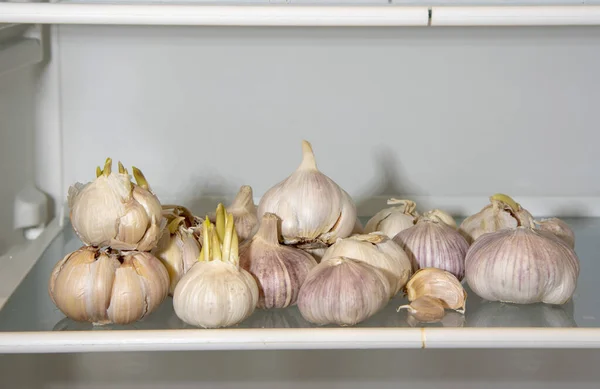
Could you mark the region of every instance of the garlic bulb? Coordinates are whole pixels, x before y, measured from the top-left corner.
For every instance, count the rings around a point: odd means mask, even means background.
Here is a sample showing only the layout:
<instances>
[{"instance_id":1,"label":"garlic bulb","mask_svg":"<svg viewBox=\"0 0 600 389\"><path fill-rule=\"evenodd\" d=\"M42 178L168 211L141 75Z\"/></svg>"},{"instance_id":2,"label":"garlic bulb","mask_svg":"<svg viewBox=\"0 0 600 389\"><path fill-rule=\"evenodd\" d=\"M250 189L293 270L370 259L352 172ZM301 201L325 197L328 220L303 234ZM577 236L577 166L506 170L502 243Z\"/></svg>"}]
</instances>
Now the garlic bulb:
<instances>
[{"instance_id":1,"label":"garlic bulb","mask_svg":"<svg viewBox=\"0 0 600 389\"><path fill-rule=\"evenodd\" d=\"M389 300L391 286L387 276L380 270L361 261L343 257L334 257L323 261L311 270L300 290L297 304L302 316L309 322L320 325L333 324L344 326L354 325L370 317L383 308Z\"/></svg>"},{"instance_id":2,"label":"garlic bulb","mask_svg":"<svg viewBox=\"0 0 600 389\"><path fill-rule=\"evenodd\" d=\"M377 213L369 220L365 226L365 233L369 233L377 231L381 231L391 239L401 231L411 227L415 224L416 219L419 215L416 209L416 204L412 201L392 198L388 200L387 204L393 206L382 210Z\"/></svg>"},{"instance_id":3,"label":"garlic bulb","mask_svg":"<svg viewBox=\"0 0 600 389\"><path fill-rule=\"evenodd\" d=\"M412 274L413 269L413 265L405 252L396 243L380 232L375 232L370 234L356 235L346 238L337 240L325 253L322 260L337 257L347 257L367 263L383 271L389 278L391 287L390 290L390 297L395 296L405 285Z\"/></svg>"},{"instance_id":4,"label":"garlic bulb","mask_svg":"<svg viewBox=\"0 0 600 389\"><path fill-rule=\"evenodd\" d=\"M506 228L513 228L520 226L533 227L533 218L531 214L517 203L509 196L502 194L496 194L490 197L490 204L485 207L479 212L466 218L460 225L460 231L470 244L480 236L489 232L494 232Z\"/></svg>"},{"instance_id":5,"label":"garlic bulb","mask_svg":"<svg viewBox=\"0 0 600 389\"><path fill-rule=\"evenodd\" d=\"M251 274L239 267L238 244L238 238L234 226L233 215L230 213L223 217L224 209L220 204L217 214L217 221L225 219L224 223L217 223L216 228L206 216L203 225L203 243L199 260L181 279L175 289L173 297L173 304L176 315L187 324L207 328L214 328L232 326L244 320L254 312L258 300L259 292L257 284Z\"/></svg>"},{"instance_id":6,"label":"garlic bulb","mask_svg":"<svg viewBox=\"0 0 600 389\"><path fill-rule=\"evenodd\" d=\"M416 262L420 268L426 268L433 267L449 271L461 281L464 275L464 261L469 245L463 236L456 230L450 227L436 218L430 218L426 216L420 216L415 225L397 234L393 239L397 243L402 247L412 261Z\"/></svg>"},{"instance_id":7,"label":"garlic bulb","mask_svg":"<svg viewBox=\"0 0 600 389\"><path fill-rule=\"evenodd\" d=\"M350 235L355 226L357 216L355 205L349 195L332 180L318 170L312 148L309 142L303 140L302 145L303 157L302 162L294 173L267 191L259 203L258 214L259 219L267 212L276 214L282 221L281 232L284 244L305 244L310 243L330 245L339 237L346 237Z\"/></svg>"},{"instance_id":8,"label":"garlic bulb","mask_svg":"<svg viewBox=\"0 0 600 389\"><path fill-rule=\"evenodd\" d=\"M424 216L429 218L438 220L446 224L451 227L456 229L458 227L454 219L451 215L444 211L438 209L434 209L432 210L424 213Z\"/></svg>"},{"instance_id":9,"label":"garlic bulb","mask_svg":"<svg viewBox=\"0 0 600 389\"><path fill-rule=\"evenodd\" d=\"M311 255L301 250L279 244L278 235L278 227L279 219L275 214L265 213L262 218L259 229L252 239L240 247L240 266L252 274L258 283L259 293L258 308L284 308L291 305L295 305L300 288L309 272L317 263Z\"/></svg>"},{"instance_id":10,"label":"garlic bulb","mask_svg":"<svg viewBox=\"0 0 600 389\"><path fill-rule=\"evenodd\" d=\"M165 225L162 215L162 209L158 198L154 195L141 171L133 166L133 174L138 185L132 183L127 171L119 161L119 173L112 172L112 161L109 157L103 170L97 167L97 178L92 182L85 184L77 183L69 188L68 201L72 226L78 236L85 244L99 247L106 246L121 250L133 250L148 251L155 247Z\"/></svg>"},{"instance_id":11,"label":"garlic bulb","mask_svg":"<svg viewBox=\"0 0 600 389\"><path fill-rule=\"evenodd\" d=\"M49 283L49 294L54 304L68 317L76 321L85 321L97 324L128 324L143 318L155 310L167 296L169 285L169 276L164 266L150 253L133 251L120 253L87 246L67 255L57 263L52 271Z\"/></svg>"},{"instance_id":12,"label":"garlic bulb","mask_svg":"<svg viewBox=\"0 0 600 389\"><path fill-rule=\"evenodd\" d=\"M421 296L407 305L400 306L397 310L398 312L403 309L407 309L409 314L418 321L424 323L432 323L441 321L444 318L445 314L443 303L440 299L430 296Z\"/></svg>"},{"instance_id":13,"label":"garlic bulb","mask_svg":"<svg viewBox=\"0 0 600 389\"><path fill-rule=\"evenodd\" d=\"M195 221L193 216L186 208L179 206L172 206L165 210L164 214L168 222L167 228L164 231L155 248L151 251L163 264L166 268L169 274L170 280L169 294L172 295L178 282L185 273L197 262L200 251L200 244L194 235L191 229L194 225Z\"/></svg>"},{"instance_id":14,"label":"garlic bulb","mask_svg":"<svg viewBox=\"0 0 600 389\"><path fill-rule=\"evenodd\" d=\"M505 229L483 235L471 246L466 258L466 280L474 293L486 300L525 304L541 302L551 304L563 304L570 299L576 287L579 270L579 260L574 251L564 242L549 232L526 227L519 227L512 229Z\"/></svg>"},{"instance_id":15,"label":"garlic bulb","mask_svg":"<svg viewBox=\"0 0 600 389\"><path fill-rule=\"evenodd\" d=\"M318 263L320 262L323 256L329 247L330 246L314 247L309 247L303 248L300 246L296 248L298 248L310 254L317 262Z\"/></svg>"},{"instance_id":16,"label":"garlic bulb","mask_svg":"<svg viewBox=\"0 0 600 389\"><path fill-rule=\"evenodd\" d=\"M253 192L251 187L247 185L240 186L240 188L238 193L232 203L225 208L225 212L233 214L236 232L241 242L242 242L252 237L258 228L257 210L253 200ZM210 215L210 220L212 223L216 223L216 214Z\"/></svg>"},{"instance_id":17,"label":"garlic bulb","mask_svg":"<svg viewBox=\"0 0 600 389\"><path fill-rule=\"evenodd\" d=\"M544 219L534 222L537 228L550 232L558 237L564 241L569 247L574 248L575 246L575 236L573 231L567 223L558 218L547 218L549 219Z\"/></svg>"},{"instance_id":18,"label":"garlic bulb","mask_svg":"<svg viewBox=\"0 0 600 389\"><path fill-rule=\"evenodd\" d=\"M435 268L425 268L417 271L409 281L406 286L407 296L410 301L414 301L423 296L435 297L441 301L444 308L451 309L464 313L467 298L467 294L459 280L453 275L447 271Z\"/></svg>"}]
</instances>

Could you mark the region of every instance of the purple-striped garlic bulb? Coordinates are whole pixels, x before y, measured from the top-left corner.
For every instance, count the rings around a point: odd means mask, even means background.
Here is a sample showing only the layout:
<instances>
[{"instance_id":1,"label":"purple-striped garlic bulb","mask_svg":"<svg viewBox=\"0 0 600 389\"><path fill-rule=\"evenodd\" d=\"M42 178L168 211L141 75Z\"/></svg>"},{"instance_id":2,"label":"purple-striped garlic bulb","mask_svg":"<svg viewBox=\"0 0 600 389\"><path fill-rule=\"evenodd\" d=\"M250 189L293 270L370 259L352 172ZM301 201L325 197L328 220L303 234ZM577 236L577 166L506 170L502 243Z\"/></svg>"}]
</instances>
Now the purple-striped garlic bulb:
<instances>
[{"instance_id":1,"label":"purple-striped garlic bulb","mask_svg":"<svg viewBox=\"0 0 600 389\"><path fill-rule=\"evenodd\" d=\"M536 219L535 224L538 229L544 230L550 232L555 235L569 245L569 247L574 248L575 246L575 235L573 231L567 223L562 220L558 218L549 218L545 219L537 220Z\"/></svg>"},{"instance_id":2,"label":"purple-striped garlic bulb","mask_svg":"<svg viewBox=\"0 0 600 389\"><path fill-rule=\"evenodd\" d=\"M259 297L257 307L266 309L277 308L284 308L296 304L299 291L309 272L317 263L309 253L292 247L281 245L279 241L278 225L280 220L275 214L265 213L262 218L259 229L251 239L240 247L240 266L253 275L257 282L259 289Z\"/></svg>"},{"instance_id":3,"label":"purple-striped garlic bulb","mask_svg":"<svg viewBox=\"0 0 600 389\"><path fill-rule=\"evenodd\" d=\"M361 261L344 257L333 257L323 261L311 270L300 290L298 301L298 307L303 317L309 322L320 325L333 324L344 326L354 325L372 316L385 306L389 299L391 285L387 276L379 269Z\"/></svg>"},{"instance_id":4,"label":"purple-striped garlic bulb","mask_svg":"<svg viewBox=\"0 0 600 389\"><path fill-rule=\"evenodd\" d=\"M415 225L397 234L393 239L396 243L400 245L408 255L410 259L418 264L419 268L424 268L433 267L448 271L460 280L464 277L464 261L469 245L463 236L455 229L449 226L437 218L431 218L424 215L418 219Z\"/></svg>"},{"instance_id":5,"label":"purple-striped garlic bulb","mask_svg":"<svg viewBox=\"0 0 600 389\"><path fill-rule=\"evenodd\" d=\"M483 235L470 247L466 259L466 280L474 293L486 300L522 304L540 303L557 304L564 304L571 298L576 288L580 268L578 256L565 242L549 232L528 227L518 227L513 229L505 229Z\"/></svg>"},{"instance_id":6,"label":"purple-striped garlic bulb","mask_svg":"<svg viewBox=\"0 0 600 389\"><path fill-rule=\"evenodd\" d=\"M413 272L413 264L402 248L396 243L381 232L373 232L375 233L356 235L339 240L328 248L323 256L323 260L334 257L346 257L362 261L378 268L389 276L392 287L390 290L391 297L395 296L406 284Z\"/></svg>"}]
</instances>

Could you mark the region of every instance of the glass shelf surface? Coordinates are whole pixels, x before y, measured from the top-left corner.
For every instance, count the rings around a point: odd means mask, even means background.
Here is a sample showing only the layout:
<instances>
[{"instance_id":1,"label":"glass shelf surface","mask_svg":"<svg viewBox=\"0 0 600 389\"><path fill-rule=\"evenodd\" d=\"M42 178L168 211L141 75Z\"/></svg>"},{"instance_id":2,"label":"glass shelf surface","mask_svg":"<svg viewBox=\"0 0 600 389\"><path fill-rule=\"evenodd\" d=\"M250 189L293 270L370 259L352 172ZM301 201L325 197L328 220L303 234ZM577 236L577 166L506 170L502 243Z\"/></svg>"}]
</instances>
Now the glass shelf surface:
<instances>
[{"instance_id":1,"label":"glass shelf surface","mask_svg":"<svg viewBox=\"0 0 600 389\"><path fill-rule=\"evenodd\" d=\"M564 218L574 228L576 239L576 251L581 261L581 270L574 298L562 306L553 306L542 304L518 305L484 301L476 295L464 284L468 294L465 316L448 310L443 322L425 325L411 321L405 310L397 312L397 307L407 303L406 298L400 294L389 302L386 307L377 314L356 327L455 327L500 327L595 328L600 327L600 283L595 277L600 274L600 218ZM0 312L0 332L62 331L150 330L195 328L185 324L174 313L171 297L167 297L159 309L141 321L125 326L110 325L94 326L88 323L78 323L66 318L54 305L49 297L47 289L49 276L54 265L66 254L82 246L68 223L46 250L8 300ZM296 306L278 310L256 310L252 316L233 328L305 328L318 327L303 319Z\"/></svg>"}]
</instances>

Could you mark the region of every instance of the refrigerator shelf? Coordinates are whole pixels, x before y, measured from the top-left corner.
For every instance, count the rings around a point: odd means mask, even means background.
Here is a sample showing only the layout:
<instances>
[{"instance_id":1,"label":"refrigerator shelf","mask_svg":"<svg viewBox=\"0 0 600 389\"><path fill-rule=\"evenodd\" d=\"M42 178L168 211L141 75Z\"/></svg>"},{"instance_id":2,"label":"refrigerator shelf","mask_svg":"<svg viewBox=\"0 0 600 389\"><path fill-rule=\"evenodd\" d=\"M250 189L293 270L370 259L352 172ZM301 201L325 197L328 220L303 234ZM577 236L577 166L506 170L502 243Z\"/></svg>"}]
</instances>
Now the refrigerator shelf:
<instances>
[{"instance_id":1,"label":"refrigerator shelf","mask_svg":"<svg viewBox=\"0 0 600 389\"><path fill-rule=\"evenodd\" d=\"M41 353L115 351L204 350L333 349L445 348L600 348L600 302L597 298L599 285L594 276L600 272L600 262L595 258L600 250L600 218L572 218L567 220L576 233L576 249L581 261L581 272L577 289L573 299L563 306L536 305L524 306L483 301L468 289L467 309L464 315L448 311L443 323L412 327L405 311L396 312L396 308L407 302L403 296L396 297L380 312L368 320L354 327L314 326L303 319L296 307L270 311L258 310L247 320L232 328L205 330L186 325L173 312L171 297L167 298L160 308L142 321L126 326L94 326L69 320L55 307L48 296L47 285L51 269L58 260L81 245L68 224L59 232L0 310L0 353Z\"/></svg>"}]
</instances>

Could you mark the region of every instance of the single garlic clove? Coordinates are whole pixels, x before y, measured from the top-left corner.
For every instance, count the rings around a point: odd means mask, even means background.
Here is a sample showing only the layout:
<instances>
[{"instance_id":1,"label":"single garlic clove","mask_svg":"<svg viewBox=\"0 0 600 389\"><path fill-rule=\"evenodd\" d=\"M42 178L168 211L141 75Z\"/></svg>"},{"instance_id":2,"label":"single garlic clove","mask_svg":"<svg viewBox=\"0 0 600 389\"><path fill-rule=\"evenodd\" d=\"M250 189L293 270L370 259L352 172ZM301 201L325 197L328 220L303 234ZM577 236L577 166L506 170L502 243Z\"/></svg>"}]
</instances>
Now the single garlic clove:
<instances>
[{"instance_id":1,"label":"single garlic clove","mask_svg":"<svg viewBox=\"0 0 600 389\"><path fill-rule=\"evenodd\" d=\"M344 239L340 239L327 250L324 255L322 260L337 257L347 257L367 263L379 269L387 275L391 284L390 293L390 297L395 296L404 286L412 274L413 265L406 253L396 243L380 232L375 232L370 234L356 235Z\"/></svg>"},{"instance_id":2,"label":"single garlic clove","mask_svg":"<svg viewBox=\"0 0 600 389\"><path fill-rule=\"evenodd\" d=\"M433 323L441 321L444 318L445 314L443 303L440 299L429 296L422 296L412 302L408 305L399 306L398 311L404 309L408 310L409 315L421 323Z\"/></svg>"},{"instance_id":3,"label":"single garlic clove","mask_svg":"<svg viewBox=\"0 0 600 389\"><path fill-rule=\"evenodd\" d=\"M283 243L287 245L320 242L328 245L334 242L337 238L349 236L355 224L356 218L356 207L348 194L344 191L332 180L318 170L312 148L309 142L303 141L302 145L303 153L302 163L291 175L267 191L261 199L257 212L259 219L267 212L275 214L282 220L281 229Z\"/></svg>"},{"instance_id":4,"label":"single garlic clove","mask_svg":"<svg viewBox=\"0 0 600 389\"><path fill-rule=\"evenodd\" d=\"M438 298L443 304L444 308L451 309L464 313L467 298L467 294L459 280L454 275L447 271L435 268L425 268L417 271L409 281L406 286L407 296L410 301L414 301L423 296L428 296Z\"/></svg>"},{"instance_id":5,"label":"single garlic clove","mask_svg":"<svg viewBox=\"0 0 600 389\"><path fill-rule=\"evenodd\" d=\"M435 219L442 222L451 227L457 229L458 227L455 220L454 219L450 214L444 211L438 209L434 209L425 213L424 212L424 216L429 217L427 218Z\"/></svg>"},{"instance_id":6,"label":"single garlic clove","mask_svg":"<svg viewBox=\"0 0 600 389\"><path fill-rule=\"evenodd\" d=\"M125 261L121 267L116 270L115 278L111 292L112 296L107 312L110 322L118 324L127 324L136 321L145 316L147 309L145 302L144 290L144 286L137 274L131 261Z\"/></svg>"},{"instance_id":7,"label":"single garlic clove","mask_svg":"<svg viewBox=\"0 0 600 389\"><path fill-rule=\"evenodd\" d=\"M384 209L375 214L367 223L364 228L365 233L369 233L378 231L382 232L391 239L401 231L411 227L415 224L418 214L416 211L416 205L413 201L407 200L401 200L392 198L388 200L388 204L393 206L385 209Z\"/></svg>"},{"instance_id":8,"label":"single garlic clove","mask_svg":"<svg viewBox=\"0 0 600 389\"><path fill-rule=\"evenodd\" d=\"M87 321L98 323L110 322L110 318L108 317L107 313L111 300L112 291L115 280L115 274L120 265L120 261L113 256L104 255L100 255L97 260L89 264L89 273L86 278L93 283L92 293L89 293L87 304ZM81 292L86 293L86 291Z\"/></svg>"},{"instance_id":9,"label":"single garlic clove","mask_svg":"<svg viewBox=\"0 0 600 389\"><path fill-rule=\"evenodd\" d=\"M558 218L549 218L535 221L536 227L542 230L547 231L555 235L559 238L563 240L569 247L574 248L575 246L575 235L573 231L567 223L562 220Z\"/></svg>"},{"instance_id":10,"label":"single garlic clove","mask_svg":"<svg viewBox=\"0 0 600 389\"><path fill-rule=\"evenodd\" d=\"M130 259L132 265L144 286L144 294L146 311L152 312L164 301L165 297L164 290L169 288L169 280L168 273L163 265L152 254L145 252L135 252L130 252L124 253L125 262Z\"/></svg>"},{"instance_id":11,"label":"single garlic clove","mask_svg":"<svg viewBox=\"0 0 600 389\"><path fill-rule=\"evenodd\" d=\"M298 301L298 307L303 317L309 322L320 325L333 324L344 326L354 325L370 317L380 310L389 300L391 286L387 277L382 271L363 262L343 257L335 257L323 261L311 270L300 290Z\"/></svg>"},{"instance_id":12,"label":"single garlic clove","mask_svg":"<svg viewBox=\"0 0 600 389\"><path fill-rule=\"evenodd\" d=\"M278 235L278 227L279 219L275 214L265 213L262 218L259 229L252 239L240 247L240 266L254 276L258 284L259 292L258 308L284 308L291 305L295 305L300 288L309 272L317 263L311 255L301 250L279 244Z\"/></svg>"},{"instance_id":13,"label":"single garlic clove","mask_svg":"<svg viewBox=\"0 0 600 389\"><path fill-rule=\"evenodd\" d=\"M392 239L401 246L413 262L417 263L419 268L428 268L433 267L445 270L451 273L461 281L464 275L464 261L469 245L463 236L456 230L437 220L422 215L414 226L401 232Z\"/></svg>"},{"instance_id":14,"label":"single garlic clove","mask_svg":"<svg viewBox=\"0 0 600 389\"><path fill-rule=\"evenodd\" d=\"M576 287L580 269L578 256L566 243L549 232L527 227L519 227L514 229L505 229L483 235L471 246L466 258L466 279L473 292L486 300L525 304L541 302L549 304L563 304L570 299Z\"/></svg>"},{"instance_id":15,"label":"single garlic clove","mask_svg":"<svg viewBox=\"0 0 600 389\"><path fill-rule=\"evenodd\" d=\"M533 218L531 214L517 203L509 196L502 194L496 194L490 197L490 204L485 207L479 212L466 218L461 224L459 230L470 244L485 233L494 232L506 228L511 229L520 226L524 226L529 227L533 226Z\"/></svg>"}]
</instances>

